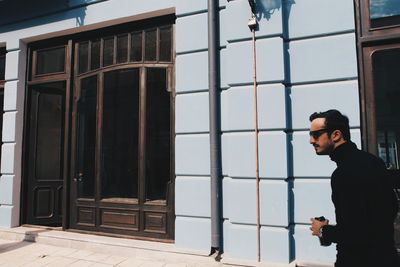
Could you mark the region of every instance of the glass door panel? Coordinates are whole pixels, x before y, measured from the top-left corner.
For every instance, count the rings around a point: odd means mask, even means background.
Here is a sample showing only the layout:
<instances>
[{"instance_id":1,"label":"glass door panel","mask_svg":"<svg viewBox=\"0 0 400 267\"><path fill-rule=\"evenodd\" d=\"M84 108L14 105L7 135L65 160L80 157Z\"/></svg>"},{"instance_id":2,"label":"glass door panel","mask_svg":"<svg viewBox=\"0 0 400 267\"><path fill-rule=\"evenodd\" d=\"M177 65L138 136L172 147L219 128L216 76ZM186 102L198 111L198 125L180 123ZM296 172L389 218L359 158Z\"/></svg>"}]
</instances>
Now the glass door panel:
<instances>
[{"instance_id":1,"label":"glass door panel","mask_svg":"<svg viewBox=\"0 0 400 267\"><path fill-rule=\"evenodd\" d=\"M75 179L76 179L78 187L78 198L94 198L95 172L96 130L96 115L97 93L97 76L90 76L92 77L85 78L80 81L80 85L79 100L77 106L77 144L76 148L77 154Z\"/></svg>"},{"instance_id":2,"label":"glass door panel","mask_svg":"<svg viewBox=\"0 0 400 267\"><path fill-rule=\"evenodd\" d=\"M393 183L396 188L398 197L400 202L400 176L399 165L400 119L400 67L400 49L394 49L378 50L372 54L372 64L374 85L375 115L377 147L377 152L384 162L392 175ZM400 248L400 214L399 212L395 226L395 237L397 248Z\"/></svg>"},{"instance_id":3,"label":"glass door panel","mask_svg":"<svg viewBox=\"0 0 400 267\"><path fill-rule=\"evenodd\" d=\"M101 178L102 198L138 198L138 159L139 147L138 143L139 111L139 77L140 72L138 68L105 72L104 77L102 132L101 167Z\"/></svg>"},{"instance_id":4,"label":"glass door panel","mask_svg":"<svg viewBox=\"0 0 400 267\"><path fill-rule=\"evenodd\" d=\"M62 159L63 153L62 149L63 145L63 117L64 113L63 106L64 106L62 94L53 94L40 92L38 95L37 101L38 101L37 119L36 156L35 177L41 180L62 180Z\"/></svg>"},{"instance_id":5,"label":"glass door panel","mask_svg":"<svg viewBox=\"0 0 400 267\"><path fill-rule=\"evenodd\" d=\"M170 144L171 136L170 132L171 128L170 121L170 94L167 90L167 78L166 68L146 68L146 75L146 152L145 157L146 175L146 201L159 200L166 200L168 183L170 180Z\"/></svg>"},{"instance_id":6,"label":"glass door panel","mask_svg":"<svg viewBox=\"0 0 400 267\"><path fill-rule=\"evenodd\" d=\"M27 126L27 156L26 160L27 164L27 186L26 207L27 211L26 218L26 223L56 226L61 225L63 181L64 139L65 94L65 82L56 82L30 86L28 88L28 105L29 123Z\"/></svg>"},{"instance_id":7,"label":"glass door panel","mask_svg":"<svg viewBox=\"0 0 400 267\"><path fill-rule=\"evenodd\" d=\"M400 76L398 75L400 72L400 49L394 49L392 50L383 50L375 52L372 57L374 77L376 109L375 107L376 117L377 139L379 156L385 161L387 168L392 169L398 169L399 165L398 158L398 143L400 140L400 107L399 103L400 99Z\"/></svg>"}]
</instances>

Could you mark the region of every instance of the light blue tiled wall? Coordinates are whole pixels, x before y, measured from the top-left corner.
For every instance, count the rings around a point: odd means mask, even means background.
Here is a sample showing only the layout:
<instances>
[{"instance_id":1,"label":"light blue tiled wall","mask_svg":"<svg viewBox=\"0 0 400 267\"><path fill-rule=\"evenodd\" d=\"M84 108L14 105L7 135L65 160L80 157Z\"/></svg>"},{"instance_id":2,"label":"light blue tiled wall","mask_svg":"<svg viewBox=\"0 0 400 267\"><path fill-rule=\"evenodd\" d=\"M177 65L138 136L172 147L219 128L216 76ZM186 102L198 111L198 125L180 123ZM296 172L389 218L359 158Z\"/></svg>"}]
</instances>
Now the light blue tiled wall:
<instances>
[{"instance_id":1,"label":"light blue tiled wall","mask_svg":"<svg viewBox=\"0 0 400 267\"><path fill-rule=\"evenodd\" d=\"M222 137L223 172L225 177L223 182L224 216L224 245L226 254L230 257L255 260L257 256L256 225L255 140L254 127L253 68L251 33L247 25L250 14L248 1L242 0L236 0L227 3L224 15L222 17L222 33L228 41L226 47L221 53L222 57L222 85L224 89L221 95ZM259 30L256 34L257 38L256 46L257 52L257 80L259 84L257 94L259 135L260 206L261 210L260 219L262 227L261 234L262 244L261 261L286 263L290 262L290 236L289 232L290 218L289 212L290 200L288 181L288 155L287 151L288 141L286 133L287 127L287 97L284 83L285 77L285 69L284 46L281 1L262 1L278 8L268 13L259 13Z\"/></svg>"},{"instance_id":2,"label":"light blue tiled wall","mask_svg":"<svg viewBox=\"0 0 400 267\"><path fill-rule=\"evenodd\" d=\"M359 101L358 88L358 84L357 80L352 80L348 81L310 84L303 85L291 86L290 95L292 111L292 125L293 129L306 129L309 125L309 115L316 111L322 111L333 108L339 109L341 111L349 117L351 127L360 127ZM345 96L345 102L343 97L343 96Z\"/></svg>"},{"instance_id":3,"label":"light blue tiled wall","mask_svg":"<svg viewBox=\"0 0 400 267\"><path fill-rule=\"evenodd\" d=\"M209 138L209 105L208 82L208 55L207 0L188 1L184 0L176 0L176 81L175 130L176 134L175 145L175 163L176 167L175 194L175 211L176 215L175 228L175 242L177 247L187 249L199 250L208 253L211 247L210 207L210 161ZM225 0L220 2L225 5Z\"/></svg>"},{"instance_id":4,"label":"light blue tiled wall","mask_svg":"<svg viewBox=\"0 0 400 267\"><path fill-rule=\"evenodd\" d=\"M354 33L347 33L333 36L321 37L309 39L297 40L289 43L289 48L290 60L291 82L294 83L300 83L315 82L327 80L349 79L357 77L357 63L355 41Z\"/></svg>"},{"instance_id":5,"label":"light blue tiled wall","mask_svg":"<svg viewBox=\"0 0 400 267\"><path fill-rule=\"evenodd\" d=\"M201 13L197 14L178 18L178 22L180 22L176 24L176 52L181 53L193 51L198 50L203 50L207 49L208 43L208 28L199 26L200 25L207 25L207 13Z\"/></svg>"},{"instance_id":6,"label":"light blue tiled wall","mask_svg":"<svg viewBox=\"0 0 400 267\"><path fill-rule=\"evenodd\" d=\"M343 0L329 1L331 0L302 0L300 1L282 1L290 8L290 12L286 19L288 21L289 31L289 36L291 39L298 38L302 38L320 35L334 34L347 31L352 32L354 31L354 18L353 1Z\"/></svg>"},{"instance_id":7,"label":"light blue tiled wall","mask_svg":"<svg viewBox=\"0 0 400 267\"><path fill-rule=\"evenodd\" d=\"M284 80L283 47L283 41L281 37L272 37L270 38L262 39L257 42L257 51L258 55L257 60L257 82L271 82L282 81ZM252 49L251 41L243 41L241 42L228 43L227 48L227 59L228 85L247 84L252 83L253 72Z\"/></svg>"},{"instance_id":8,"label":"light blue tiled wall","mask_svg":"<svg viewBox=\"0 0 400 267\"><path fill-rule=\"evenodd\" d=\"M329 177L335 166L327 157L317 157L308 142L308 116L314 111L321 111L331 108L338 108L349 116L355 141L360 144L360 127L354 23L354 13L352 1L304 0L299 1L285 0L259 0L257 42L257 64L259 140L262 260L268 262L289 263L293 258L331 263L334 258L334 248L320 248L317 239L311 236L308 229L308 217L323 215L333 219L333 209L330 199ZM175 142L176 182L176 218L175 241L177 247L206 251L210 250L210 175L207 30L207 0L144 1L134 7L129 0L118 0L121 6L130 6L126 9L117 8L116 0L111 0L92 5L86 11L85 24L91 24L176 6L176 138ZM251 34L247 26L250 11L247 0L220 1L221 91L221 113L223 181L224 246L226 254L234 258L256 260L255 142L253 130L252 53ZM16 50L7 54L6 89L7 99L14 100L5 102L5 109L11 112L5 116L5 123L15 130L13 115L17 105L17 85L21 75L20 39L32 37L28 31L4 34L9 50ZM0 181L0 188L18 187L13 176L15 169L15 143L7 143L2 146L3 158L0 171L4 174ZM73 15L80 10L68 12L68 19L35 27L35 34L46 34L79 26ZM15 207L6 205L0 212L0 225L6 225L3 218L9 218ZM10 203L17 195L1 192L0 203ZM6 141L15 139L13 130L3 134Z\"/></svg>"},{"instance_id":9,"label":"light blue tiled wall","mask_svg":"<svg viewBox=\"0 0 400 267\"><path fill-rule=\"evenodd\" d=\"M185 92L202 91L206 91L208 88L208 56L207 52L199 52L197 53L191 53L187 54L177 55L176 60L176 92L177 94ZM176 22L179 23L179 18Z\"/></svg>"},{"instance_id":10,"label":"light blue tiled wall","mask_svg":"<svg viewBox=\"0 0 400 267\"><path fill-rule=\"evenodd\" d=\"M257 18L260 26L256 33L258 98L259 152L262 260L268 262L288 263L293 260L332 263L334 258L334 247L321 249L317 239L310 235L308 227L310 217L324 215L334 221L333 207L330 198L330 175L335 166L328 157L317 157L309 142L308 130L309 124L308 118L311 112L337 108L350 117L353 139L360 145L360 121L353 5L351 1L305 0L301 1L259 0ZM246 0L226 1L220 11L221 63L221 125L223 182L224 250L229 257L256 260L256 225L255 144L254 125L252 37L247 25L251 12ZM207 73L204 69L207 64L207 41L201 38L206 34L199 28L206 27L206 7L201 0L191 5L186 2L179 7L182 1L177 1L178 18L177 23L177 48L177 176L177 190L188 190L198 188L199 192L193 195L194 200L184 204L177 203L177 214L189 223L191 218L207 218L209 210L204 207L207 181L206 163L201 158L206 157L205 138L208 132L208 116L206 96L208 85ZM190 40L185 40L186 35L196 27L198 34ZM184 198L185 194L177 192L177 200ZM312 249L319 252L317 256L309 256ZM189 155L190 151L196 151L196 156Z\"/></svg>"},{"instance_id":11,"label":"light blue tiled wall","mask_svg":"<svg viewBox=\"0 0 400 267\"><path fill-rule=\"evenodd\" d=\"M209 252L211 245L211 238L207 238L211 236L210 218L191 217L183 216L177 216L175 222L175 243L177 247L182 248L201 251L205 252Z\"/></svg>"}]
</instances>

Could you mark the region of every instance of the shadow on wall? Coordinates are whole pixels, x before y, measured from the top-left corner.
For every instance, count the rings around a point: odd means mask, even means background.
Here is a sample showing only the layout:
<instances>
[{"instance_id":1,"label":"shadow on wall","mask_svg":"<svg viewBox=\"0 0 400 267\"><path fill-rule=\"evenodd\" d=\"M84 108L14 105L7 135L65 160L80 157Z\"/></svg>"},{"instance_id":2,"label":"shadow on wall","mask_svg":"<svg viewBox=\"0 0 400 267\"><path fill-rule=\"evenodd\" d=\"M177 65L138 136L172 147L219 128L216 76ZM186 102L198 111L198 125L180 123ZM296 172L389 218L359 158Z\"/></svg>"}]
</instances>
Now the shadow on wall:
<instances>
[{"instance_id":1,"label":"shadow on wall","mask_svg":"<svg viewBox=\"0 0 400 267\"><path fill-rule=\"evenodd\" d=\"M3 32L16 30L41 25L71 18L76 18L76 26L83 26L86 15L86 6L97 2L108 1L106 0L38 0L34 1L30 0L21 0L17 1L13 0L0 0L0 33ZM42 19L35 19L41 17ZM34 19L34 21L27 21Z\"/></svg>"},{"instance_id":2,"label":"shadow on wall","mask_svg":"<svg viewBox=\"0 0 400 267\"><path fill-rule=\"evenodd\" d=\"M296 3L295 2L294 0L256 0L256 17L259 22L261 19L265 19L269 20L276 10L278 10L282 8L282 2L286 2L284 4L289 6Z\"/></svg>"}]
</instances>

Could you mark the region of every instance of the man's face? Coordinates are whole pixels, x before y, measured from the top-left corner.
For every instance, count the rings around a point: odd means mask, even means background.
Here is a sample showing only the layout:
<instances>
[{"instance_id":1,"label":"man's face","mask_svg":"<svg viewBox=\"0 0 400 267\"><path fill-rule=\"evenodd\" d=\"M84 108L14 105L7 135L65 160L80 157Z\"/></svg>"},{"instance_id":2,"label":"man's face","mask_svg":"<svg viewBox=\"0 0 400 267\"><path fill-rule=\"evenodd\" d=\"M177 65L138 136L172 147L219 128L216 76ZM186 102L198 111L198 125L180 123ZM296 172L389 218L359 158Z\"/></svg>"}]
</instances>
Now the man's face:
<instances>
[{"instance_id":1,"label":"man's face","mask_svg":"<svg viewBox=\"0 0 400 267\"><path fill-rule=\"evenodd\" d=\"M333 151L334 147L334 143L333 141L328 134L325 127L325 118L319 118L315 119L311 122L310 131L311 132L310 137L310 144L312 144L316 152L316 154L321 155L329 155L331 151Z\"/></svg>"}]
</instances>

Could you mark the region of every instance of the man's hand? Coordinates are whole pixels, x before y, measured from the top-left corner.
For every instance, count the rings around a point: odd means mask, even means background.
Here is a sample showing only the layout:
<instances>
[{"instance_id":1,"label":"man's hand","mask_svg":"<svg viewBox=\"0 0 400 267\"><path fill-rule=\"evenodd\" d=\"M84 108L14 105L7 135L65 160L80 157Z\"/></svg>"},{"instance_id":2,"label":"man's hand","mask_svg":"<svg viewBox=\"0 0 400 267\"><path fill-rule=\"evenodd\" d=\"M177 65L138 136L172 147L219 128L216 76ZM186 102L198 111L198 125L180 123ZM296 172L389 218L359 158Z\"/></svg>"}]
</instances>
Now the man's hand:
<instances>
[{"instance_id":1,"label":"man's hand","mask_svg":"<svg viewBox=\"0 0 400 267\"><path fill-rule=\"evenodd\" d=\"M310 218L310 220L312 223L310 229L312 231L312 235L319 236L320 228L324 226L329 224L329 220L322 221L322 222L317 220L313 218Z\"/></svg>"}]
</instances>

